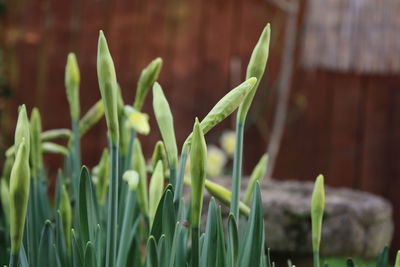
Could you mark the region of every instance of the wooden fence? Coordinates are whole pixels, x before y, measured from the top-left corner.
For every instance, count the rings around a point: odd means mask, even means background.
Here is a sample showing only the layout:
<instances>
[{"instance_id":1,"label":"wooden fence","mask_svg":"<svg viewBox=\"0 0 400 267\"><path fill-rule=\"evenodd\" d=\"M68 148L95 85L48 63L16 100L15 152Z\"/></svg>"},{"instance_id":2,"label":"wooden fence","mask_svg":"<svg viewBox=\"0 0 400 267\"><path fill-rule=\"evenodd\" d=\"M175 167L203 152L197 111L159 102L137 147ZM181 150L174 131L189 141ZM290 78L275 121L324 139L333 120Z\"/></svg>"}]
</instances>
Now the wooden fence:
<instances>
[{"instance_id":1,"label":"wooden fence","mask_svg":"<svg viewBox=\"0 0 400 267\"><path fill-rule=\"evenodd\" d=\"M11 141L17 104L26 103L29 108L36 106L40 108L43 117L44 129L69 127L69 115L64 86L64 69L67 53L73 51L77 54L81 73L81 102L83 113L100 97L97 84L96 67L96 55L98 31L104 29L116 66L118 79L127 103L132 102L137 79L141 70L149 61L158 56L165 59L160 81L170 102L175 119L176 133L180 144L189 132L195 116L202 118L219 98L243 79L248 59L254 45L265 24L271 21L273 34L271 53L266 77L261 84L252 109L245 140L245 171L249 172L266 148L269 136L276 94L273 88L279 70L285 15L272 4L262 0L115 0L74 0L68 1L40 0L14 1L1 19L6 27L1 29L5 58L8 63L7 82L11 92L10 99L1 98L3 116L2 125ZM328 184L334 186L346 186L376 193L390 199L394 206L396 225L400 226L400 214L399 209L400 195L397 191L400 186L400 77L396 75L360 75L353 73L339 73L320 70L307 72L296 60L293 78L288 120L274 176L280 179L309 180L324 172ZM91 166L99 161L100 151L106 144L104 121L90 131L83 141L83 163ZM154 142L160 138L155 122L151 119L152 133L143 139L146 154L150 155ZM229 120L208 137L212 142L223 128L232 127L233 123ZM151 103L149 98L144 109L152 118ZM394 246L400 247L400 232L397 228ZM50 164L57 165L61 160L49 158ZM300 18L299 27L303 24Z\"/></svg>"}]
</instances>

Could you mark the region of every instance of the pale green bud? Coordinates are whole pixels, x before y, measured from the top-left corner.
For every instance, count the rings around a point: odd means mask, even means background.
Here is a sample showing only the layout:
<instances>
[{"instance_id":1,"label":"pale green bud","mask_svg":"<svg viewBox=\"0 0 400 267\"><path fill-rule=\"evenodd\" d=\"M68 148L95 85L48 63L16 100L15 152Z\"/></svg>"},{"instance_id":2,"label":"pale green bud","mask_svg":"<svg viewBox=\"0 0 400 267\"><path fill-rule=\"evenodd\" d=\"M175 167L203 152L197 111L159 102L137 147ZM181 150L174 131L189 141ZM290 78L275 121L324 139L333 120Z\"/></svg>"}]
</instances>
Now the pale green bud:
<instances>
[{"instance_id":1,"label":"pale green bud","mask_svg":"<svg viewBox=\"0 0 400 267\"><path fill-rule=\"evenodd\" d=\"M132 170L129 170L125 171L122 178L124 178L122 179L128 183L129 190L134 191L137 189L139 182L139 175L136 171Z\"/></svg>"},{"instance_id":2,"label":"pale green bud","mask_svg":"<svg viewBox=\"0 0 400 267\"><path fill-rule=\"evenodd\" d=\"M141 146L140 142L138 138L136 138L134 144L132 162L132 169L136 171L139 175L138 199L138 203L141 210L145 215L148 215L148 193L146 165L145 159L143 155Z\"/></svg>"},{"instance_id":3,"label":"pale green bud","mask_svg":"<svg viewBox=\"0 0 400 267\"><path fill-rule=\"evenodd\" d=\"M36 107L32 110L31 117L30 126L31 148L31 162L33 170L33 176L37 178L39 174L39 170L43 168L42 145L41 135L42 129L41 119L39 111Z\"/></svg>"},{"instance_id":4,"label":"pale green bud","mask_svg":"<svg viewBox=\"0 0 400 267\"><path fill-rule=\"evenodd\" d=\"M255 94L259 84L264 74L268 58L269 51L270 35L270 24L267 24L262 33L252 53L247 69L246 78L255 77L257 78L257 83L252 89L246 97L241 105L240 105L238 113L238 117L240 121L244 122L250 106Z\"/></svg>"},{"instance_id":5,"label":"pale green bud","mask_svg":"<svg viewBox=\"0 0 400 267\"><path fill-rule=\"evenodd\" d=\"M43 142L42 145L42 149L43 153L50 154L57 154L61 155L66 156L69 154L69 150L63 146L55 143L49 142Z\"/></svg>"},{"instance_id":6,"label":"pale green bud","mask_svg":"<svg viewBox=\"0 0 400 267\"><path fill-rule=\"evenodd\" d=\"M74 53L69 53L68 55L67 62L65 70L65 83L67 98L70 106L71 118L78 121L80 112L79 93L80 76L79 69L76 57Z\"/></svg>"},{"instance_id":7,"label":"pale green bud","mask_svg":"<svg viewBox=\"0 0 400 267\"><path fill-rule=\"evenodd\" d=\"M249 205L253 194L255 184L258 182L261 184L261 182L265 175L267 166L268 159L268 155L264 154L259 161L256 166L253 170L251 174L246 192L243 199L243 202Z\"/></svg>"},{"instance_id":8,"label":"pale green bud","mask_svg":"<svg viewBox=\"0 0 400 267\"><path fill-rule=\"evenodd\" d=\"M13 153L12 155L8 156L7 155L3 166L2 177L4 179L9 183L10 177L11 172L15 158Z\"/></svg>"},{"instance_id":9,"label":"pale green bud","mask_svg":"<svg viewBox=\"0 0 400 267\"><path fill-rule=\"evenodd\" d=\"M398 251L397 251L395 263L394 267L400 267L400 250Z\"/></svg>"},{"instance_id":10,"label":"pale green bud","mask_svg":"<svg viewBox=\"0 0 400 267\"><path fill-rule=\"evenodd\" d=\"M154 83L158 78L162 65L163 62L161 58L156 58L144 69L142 71L138 81L135 99L133 106L136 110L140 111L144 103L145 98L147 95L149 89Z\"/></svg>"},{"instance_id":11,"label":"pale green bud","mask_svg":"<svg viewBox=\"0 0 400 267\"><path fill-rule=\"evenodd\" d=\"M30 150L30 125L27 114L25 105L21 105L19 108L18 117L15 133L14 143L15 151L19 150L18 149L19 144L21 143L22 139L25 139L25 146L29 156Z\"/></svg>"},{"instance_id":12,"label":"pale green bud","mask_svg":"<svg viewBox=\"0 0 400 267\"><path fill-rule=\"evenodd\" d=\"M319 251L321 236L321 232L323 216L325 204L324 178L323 175L319 175L316 180L315 183L311 201L311 209L312 231L312 241L313 251L315 252Z\"/></svg>"},{"instance_id":13,"label":"pale green bud","mask_svg":"<svg viewBox=\"0 0 400 267\"><path fill-rule=\"evenodd\" d=\"M29 197L30 179L29 156L29 149L27 149L27 144L24 136L19 142L19 143L14 164L11 172L10 181L10 227L11 247L11 251L13 254L17 254L20 248L23 238L27 207Z\"/></svg>"},{"instance_id":14,"label":"pale green bud","mask_svg":"<svg viewBox=\"0 0 400 267\"><path fill-rule=\"evenodd\" d=\"M201 213L203 201L203 194L207 168L207 149L205 140L204 135L199 123L198 119L196 118L193 130L192 147L191 145L190 158L191 184L192 184L191 207L191 222L193 226L199 226L200 224Z\"/></svg>"},{"instance_id":15,"label":"pale green bud","mask_svg":"<svg viewBox=\"0 0 400 267\"><path fill-rule=\"evenodd\" d=\"M149 190L149 213L150 225L152 225L156 212L158 205L163 193L164 183L164 174L163 166L161 160L159 160L156 165L156 167L153 173L150 181Z\"/></svg>"},{"instance_id":16,"label":"pale green bud","mask_svg":"<svg viewBox=\"0 0 400 267\"><path fill-rule=\"evenodd\" d=\"M222 121L238 108L241 103L246 96L254 86L258 80L253 77L247 80L229 92L223 97L217 103L200 123L203 133L205 134L215 126ZM186 142L191 143L192 134L187 138Z\"/></svg>"},{"instance_id":17,"label":"pale green bud","mask_svg":"<svg viewBox=\"0 0 400 267\"><path fill-rule=\"evenodd\" d=\"M67 246L69 249L70 245L70 237L72 221L72 210L69 196L67 191L64 185L62 187L60 205L59 209L61 214L63 229Z\"/></svg>"},{"instance_id":18,"label":"pale green bud","mask_svg":"<svg viewBox=\"0 0 400 267\"><path fill-rule=\"evenodd\" d=\"M161 161L165 170L168 168L167 163L167 158L165 149L164 144L160 139L156 144L153 152L151 161L153 170L155 169L156 165L159 160Z\"/></svg>"},{"instance_id":19,"label":"pale green bud","mask_svg":"<svg viewBox=\"0 0 400 267\"><path fill-rule=\"evenodd\" d=\"M160 85L155 81L153 88L153 107L158 125L164 142L167 154L170 167L176 167L177 163L178 153L175 135L173 123L173 118L168 101L167 100Z\"/></svg>"},{"instance_id":20,"label":"pale green bud","mask_svg":"<svg viewBox=\"0 0 400 267\"><path fill-rule=\"evenodd\" d=\"M71 138L71 130L69 129L54 129L52 130L48 130L41 133L41 140L42 142L49 141L56 139L67 139Z\"/></svg>"},{"instance_id":21,"label":"pale green bud","mask_svg":"<svg viewBox=\"0 0 400 267\"><path fill-rule=\"evenodd\" d=\"M108 129L109 137L111 141L114 145L118 145L119 139L118 111L118 87L114 65L113 61L108 48L107 42L102 31L100 31L98 43L97 68L97 73L101 96L103 101L107 125Z\"/></svg>"},{"instance_id":22,"label":"pale green bud","mask_svg":"<svg viewBox=\"0 0 400 267\"><path fill-rule=\"evenodd\" d=\"M82 136L102 118L104 114L104 108L103 101L99 100L92 106L82 118L79 123L79 128L80 136Z\"/></svg>"},{"instance_id":23,"label":"pale green bud","mask_svg":"<svg viewBox=\"0 0 400 267\"><path fill-rule=\"evenodd\" d=\"M7 225L7 227L9 227L10 213L10 196L9 187L7 182L3 177L0 182L0 195L1 203L4 213Z\"/></svg>"}]
</instances>

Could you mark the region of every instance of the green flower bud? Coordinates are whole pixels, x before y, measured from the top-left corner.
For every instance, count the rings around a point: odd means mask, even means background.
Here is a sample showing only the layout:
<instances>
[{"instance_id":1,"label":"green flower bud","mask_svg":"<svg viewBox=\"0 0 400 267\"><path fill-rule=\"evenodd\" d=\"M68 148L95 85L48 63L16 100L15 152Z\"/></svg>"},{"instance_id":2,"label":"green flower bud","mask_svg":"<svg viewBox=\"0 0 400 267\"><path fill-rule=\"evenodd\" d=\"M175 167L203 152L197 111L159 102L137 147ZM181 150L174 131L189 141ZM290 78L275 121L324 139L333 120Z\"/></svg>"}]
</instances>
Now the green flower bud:
<instances>
[{"instance_id":1,"label":"green flower bud","mask_svg":"<svg viewBox=\"0 0 400 267\"><path fill-rule=\"evenodd\" d=\"M56 139L67 139L71 138L71 130L67 129L55 129L51 130L45 131L41 133L41 140L42 142L49 141Z\"/></svg>"},{"instance_id":2,"label":"green flower bud","mask_svg":"<svg viewBox=\"0 0 400 267\"><path fill-rule=\"evenodd\" d=\"M69 249L70 247L70 237L72 221L72 210L69 196L67 191L64 185L62 187L60 205L59 209L61 214L62 219L63 229L67 246Z\"/></svg>"},{"instance_id":3,"label":"green flower bud","mask_svg":"<svg viewBox=\"0 0 400 267\"><path fill-rule=\"evenodd\" d=\"M136 171L139 175L138 201L139 206L143 214L148 215L148 193L146 165L145 159L143 155L141 146L140 142L138 138L136 138L134 144L132 162L132 169Z\"/></svg>"},{"instance_id":4,"label":"green flower bud","mask_svg":"<svg viewBox=\"0 0 400 267\"><path fill-rule=\"evenodd\" d=\"M68 55L67 62L65 70L65 84L67 97L70 107L71 118L78 121L80 112L79 93L80 76L79 69L76 57L74 53L69 53Z\"/></svg>"},{"instance_id":5,"label":"green flower bud","mask_svg":"<svg viewBox=\"0 0 400 267\"><path fill-rule=\"evenodd\" d=\"M398 251L397 252L395 262L395 263L394 267L400 267L400 250Z\"/></svg>"},{"instance_id":6,"label":"green flower bud","mask_svg":"<svg viewBox=\"0 0 400 267\"><path fill-rule=\"evenodd\" d=\"M2 179L4 179L8 182L6 183L9 184L10 176L13 165L15 158L14 159L14 154L10 155L12 156L6 156L6 158L3 167L2 175Z\"/></svg>"},{"instance_id":7,"label":"green flower bud","mask_svg":"<svg viewBox=\"0 0 400 267\"><path fill-rule=\"evenodd\" d=\"M42 130L41 119L39 111L36 107L32 110L31 117L30 126L31 148L31 161L33 172L33 177L38 177L39 175L39 171L43 168L42 145L41 134Z\"/></svg>"},{"instance_id":8,"label":"green flower bud","mask_svg":"<svg viewBox=\"0 0 400 267\"><path fill-rule=\"evenodd\" d=\"M238 113L238 118L243 122L244 122L250 106L255 94L259 84L263 76L266 66L268 58L270 38L270 26L271 25L267 24L262 33L252 53L247 69L246 78L255 77L258 79L256 84L246 97L241 105L240 105Z\"/></svg>"},{"instance_id":9,"label":"green flower bud","mask_svg":"<svg viewBox=\"0 0 400 267\"><path fill-rule=\"evenodd\" d=\"M98 45L97 68L98 79L100 90L101 96L103 101L107 125L108 129L109 137L111 141L114 145L117 145L119 141L118 109L118 87L114 65L113 61L108 48L107 42L102 31L100 31Z\"/></svg>"},{"instance_id":10,"label":"green flower bud","mask_svg":"<svg viewBox=\"0 0 400 267\"><path fill-rule=\"evenodd\" d=\"M200 124L203 132L205 134L215 126L222 121L227 117L233 112L235 111L237 107L241 104L243 100L257 82L256 78L252 77L247 80L235 88L233 89L222 98L218 102L211 110L201 122ZM191 143L192 134L187 138L186 142Z\"/></svg>"},{"instance_id":11,"label":"green flower bud","mask_svg":"<svg viewBox=\"0 0 400 267\"><path fill-rule=\"evenodd\" d=\"M99 100L92 106L82 118L79 123L79 131L81 136L82 136L90 129L103 117L104 113L104 108L103 101Z\"/></svg>"},{"instance_id":12,"label":"green flower bud","mask_svg":"<svg viewBox=\"0 0 400 267\"><path fill-rule=\"evenodd\" d=\"M29 150L27 147L28 142L24 141L29 139L29 133L26 140L24 136L20 139L16 139L18 146L16 157L11 173L10 180L10 226L11 248L12 254L17 254L20 248L22 242L24 231L25 221L29 196L30 180L29 157Z\"/></svg>"},{"instance_id":13,"label":"green flower bud","mask_svg":"<svg viewBox=\"0 0 400 267\"><path fill-rule=\"evenodd\" d=\"M173 118L168 101L167 100L160 85L155 81L153 88L153 107L158 125L165 145L169 163L171 167L176 167L177 163L178 154L173 123Z\"/></svg>"},{"instance_id":14,"label":"green flower bud","mask_svg":"<svg viewBox=\"0 0 400 267\"><path fill-rule=\"evenodd\" d=\"M149 213L150 225L152 225L156 212L158 205L163 193L164 183L164 174L163 176L164 171L162 162L159 160L156 165L156 167L153 173L150 181L149 190Z\"/></svg>"},{"instance_id":15,"label":"green flower bud","mask_svg":"<svg viewBox=\"0 0 400 267\"><path fill-rule=\"evenodd\" d=\"M154 170L158 161L161 161L165 170L168 168L167 163L167 158L165 150L164 144L160 139L156 144L153 152L151 161L152 163L152 169Z\"/></svg>"},{"instance_id":16,"label":"green flower bud","mask_svg":"<svg viewBox=\"0 0 400 267\"><path fill-rule=\"evenodd\" d=\"M123 180L127 182L128 184L129 190L134 191L137 189L139 182L139 175L136 171L132 170L127 170L123 175Z\"/></svg>"},{"instance_id":17,"label":"green flower bud","mask_svg":"<svg viewBox=\"0 0 400 267\"><path fill-rule=\"evenodd\" d=\"M206 175L207 167L207 149L205 140L204 135L199 123L198 119L196 118L193 130L193 136L191 149L190 154L190 160L191 182L192 186L191 207L191 220L192 226L200 226L200 222L203 199L203 193Z\"/></svg>"},{"instance_id":18,"label":"green flower bud","mask_svg":"<svg viewBox=\"0 0 400 267\"><path fill-rule=\"evenodd\" d=\"M96 185L96 191L98 200L100 205L104 205L106 201L109 184L109 153L108 149L104 149L99 163L97 166L98 168L98 172L96 173L97 181L95 185Z\"/></svg>"},{"instance_id":19,"label":"green flower bud","mask_svg":"<svg viewBox=\"0 0 400 267\"><path fill-rule=\"evenodd\" d=\"M133 129L138 133L143 135L147 135L150 133L149 116L146 114L138 111L130 106L125 106L125 113L127 117L129 124L129 126Z\"/></svg>"},{"instance_id":20,"label":"green flower bud","mask_svg":"<svg viewBox=\"0 0 400 267\"><path fill-rule=\"evenodd\" d=\"M149 89L154 83L157 80L162 67L163 62L161 58L156 58L144 69L142 71L138 81L135 99L133 106L136 110L140 111L144 103L145 98L147 95Z\"/></svg>"},{"instance_id":21,"label":"green flower bud","mask_svg":"<svg viewBox=\"0 0 400 267\"><path fill-rule=\"evenodd\" d=\"M0 181L0 197L1 203L4 213L6 221L7 227L9 227L10 213L10 196L9 187L7 182L3 177Z\"/></svg>"},{"instance_id":22,"label":"green flower bud","mask_svg":"<svg viewBox=\"0 0 400 267\"><path fill-rule=\"evenodd\" d=\"M261 158L252 172L249 181L246 193L245 194L243 200L244 203L249 204L251 200L256 182L259 182L261 185L261 182L265 175L268 159L268 155L264 154Z\"/></svg>"},{"instance_id":23,"label":"green flower bud","mask_svg":"<svg viewBox=\"0 0 400 267\"><path fill-rule=\"evenodd\" d=\"M14 143L15 151L19 150L18 149L19 144L21 143L22 139L25 139L25 146L29 156L30 150L30 125L27 114L25 105L21 105L19 108L18 117L15 133Z\"/></svg>"},{"instance_id":24,"label":"green flower bud","mask_svg":"<svg viewBox=\"0 0 400 267\"><path fill-rule=\"evenodd\" d=\"M319 251L321 236L321 232L323 216L325 204L324 178L322 175L319 175L316 180L315 183L311 201L311 209L312 231L312 244L314 253Z\"/></svg>"},{"instance_id":25,"label":"green flower bud","mask_svg":"<svg viewBox=\"0 0 400 267\"><path fill-rule=\"evenodd\" d=\"M42 149L43 153L52 154L59 154L65 156L66 156L69 154L69 150L63 146L55 143L49 142L43 142L42 145Z\"/></svg>"}]
</instances>

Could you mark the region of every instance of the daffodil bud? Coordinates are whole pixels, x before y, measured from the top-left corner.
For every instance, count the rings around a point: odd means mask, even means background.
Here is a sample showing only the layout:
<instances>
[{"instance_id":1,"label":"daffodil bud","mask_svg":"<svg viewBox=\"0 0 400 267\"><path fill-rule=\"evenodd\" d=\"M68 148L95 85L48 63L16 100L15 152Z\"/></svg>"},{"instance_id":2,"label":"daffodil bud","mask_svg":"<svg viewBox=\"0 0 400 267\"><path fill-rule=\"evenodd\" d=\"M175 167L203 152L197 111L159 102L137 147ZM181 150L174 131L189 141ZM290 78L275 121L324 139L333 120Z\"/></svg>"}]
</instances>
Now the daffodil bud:
<instances>
[{"instance_id":1,"label":"daffodil bud","mask_svg":"<svg viewBox=\"0 0 400 267\"><path fill-rule=\"evenodd\" d=\"M205 140L204 135L199 122L197 118L196 118L193 130L193 136L190 154L190 162L191 180L192 188L191 211L191 220L192 226L199 226L200 224L201 213L203 201L203 193L206 175L207 166L207 149Z\"/></svg>"},{"instance_id":2,"label":"daffodil bud","mask_svg":"<svg viewBox=\"0 0 400 267\"><path fill-rule=\"evenodd\" d=\"M22 140L23 139L25 139L25 146L29 156L30 150L30 126L25 105L21 105L19 108L18 117L15 133L14 143L14 147L15 151L18 151L18 147Z\"/></svg>"},{"instance_id":3,"label":"daffodil bud","mask_svg":"<svg viewBox=\"0 0 400 267\"><path fill-rule=\"evenodd\" d=\"M398 250L396 256L395 263L394 267L400 267L400 250Z\"/></svg>"},{"instance_id":4,"label":"daffodil bud","mask_svg":"<svg viewBox=\"0 0 400 267\"><path fill-rule=\"evenodd\" d=\"M148 215L148 193L146 165L145 159L143 155L141 145L139 139L136 138L134 144L132 162L132 169L136 171L139 175L138 199L138 203L141 210L143 214Z\"/></svg>"},{"instance_id":5,"label":"daffodil bud","mask_svg":"<svg viewBox=\"0 0 400 267\"><path fill-rule=\"evenodd\" d=\"M13 154L11 155L6 157L3 167L2 175L2 179L5 179L9 185L10 176L13 165L15 159L15 155Z\"/></svg>"},{"instance_id":6,"label":"daffodil bud","mask_svg":"<svg viewBox=\"0 0 400 267\"><path fill-rule=\"evenodd\" d=\"M97 166L98 172L97 170L96 177L97 177L96 188L97 197L100 205L104 205L106 201L109 184L109 153L108 149L104 149L99 163Z\"/></svg>"},{"instance_id":7,"label":"daffodil bud","mask_svg":"<svg viewBox=\"0 0 400 267\"><path fill-rule=\"evenodd\" d=\"M16 139L19 143L14 164L11 172L10 181L10 226L11 248L12 254L17 254L21 245L24 232L25 221L27 210L27 206L29 197L30 179L29 156L29 150L27 147L28 142L24 141L30 139L28 134L28 138L22 137L20 139Z\"/></svg>"},{"instance_id":8,"label":"daffodil bud","mask_svg":"<svg viewBox=\"0 0 400 267\"><path fill-rule=\"evenodd\" d=\"M43 142L42 145L42 149L43 153L50 154L57 154L61 155L66 156L69 154L69 150L63 146L55 143L49 142Z\"/></svg>"},{"instance_id":9,"label":"daffodil bud","mask_svg":"<svg viewBox=\"0 0 400 267\"><path fill-rule=\"evenodd\" d=\"M160 139L156 144L152 155L152 159L151 159L153 171L156 167L157 162L160 161L162 162L164 170L165 170L168 168L167 163L167 158L164 145L162 141Z\"/></svg>"},{"instance_id":10,"label":"daffodil bud","mask_svg":"<svg viewBox=\"0 0 400 267\"><path fill-rule=\"evenodd\" d=\"M111 55L108 48L107 42L104 35L102 31L100 31L98 43L97 68L97 73L101 96L103 101L107 125L108 129L109 137L113 145L118 145L119 141L118 109L118 87L114 65Z\"/></svg>"},{"instance_id":11,"label":"daffodil bud","mask_svg":"<svg viewBox=\"0 0 400 267\"><path fill-rule=\"evenodd\" d=\"M59 209L61 214L62 219L63 229L67 246L69 249L70 245L70 237L72 221L72 210L69 196L67 191L64 185L63 184L61 194L60 205Z\"/></svg>"},{"instance_id":12,"label":"daffodil bud","mask_svg":"<svg viewBox=\"0 0 400 267\"><path fill-rule=\"evenodd\" d=\"M171 167L176 167L177 163L178 154L173 123L173 118L168 101L167 100L160 85L155 81L153 88L153 107L158 125L164 142L168 158L169 163Z\"/></svg>"},{"instance_id":13,"label":"daffodil bud","mask_svg":"<svg viewBox=\"0 0 400 267\"><path fill-rule=\"evenodd\" d=\"M79 94L80 74L78 65L76 57L74 53L69 53L67 58L67 62L65 70L65 84L67 97L70 107L71 118L74 120L79 120L80 111Z\"/></svg>"},{"instance_id":14,"label":"daffodil bud","mask_svg":"<svg viewBox=\"0 0 400 267\"><path fill-rule=\"evenodd\" d=\"M127 170L129 171L125 171L125 172L123 175L123 180L127 182L129 190L134 191L137 189L139 182L139 175L136 171L132 170Z\"/></svg>"},{"instance_id":15,"label":"daffodil bud","mask_svg":"<svg viewBox=\"0 0 400 267\"><path fill-rule=\"evenodd\" d=\"M3 177L0 181L0 198L2 207L5 217L7 225L7 227L9 227L10 213L10 198L9 187L7 182Z\"/></svg>"},{"instance_id":16,"label":"daffodil bud","mask_svg":"<svg viewBox=\"0 0 400 267\"><path fill-rule=\"evenodd\" d=\"M323 216L325 204L324 178L322 175L319 175L316 180L315 183L311 201L311 209L312 231L312 246L314 252L319 252L320 243L321 237L321 232Z\"/></svg>"},{"instance_id":17,"label":"daffodil bud","mask_svg":"<svg viewBox=\"0 0 400 267\"><path fill-rule=\"evenodd\" d=\"M156 212L158 205L163 193L164 183L164 171L162 162L159 160L156 165L156 167L153 173L150 181L149 190L149 213L150 225L152 225Z\"/></svg>"},{"instance_id":18,"label":"daffodil bud","mask_svg":"<svg viewBox=\"0 0 400 267\"><path fill-rule=\"evenodd\" d=\"M222 121L238 108L238 107L246 96L255 85L257 81L257 79L253 77L247 80L229 92L223 97L217 103L200 123L203 133L205 134L215 126ZM192 134L187 138L186 142L191 142Z\"/></svg>"},{"instance_id":19,"label":"daffodil bud","mask_svg":"<svg viewBox=\"0 0 400 267\"><path fill-rule=\"evenodd\" d=\"M146 114L139 111L135 109L130 106L125 106L125 112L130 127L136 131L138 133L143 135L147 135L150 133L149 116Z\"/></svg>"},{"instance_id":20,"label":"daffodil bud","mask_svg":"<svg viewBox=\"0 0 400 267\"><path fill-rule=\"evenodd\" d=\"M270 38L270 26L271 25L267 24L262 33L252 53L247 69L246 78L255 77L257 78L257 83L252 89L243 101L239 108L238 115L239 120L244 121L247 115L250 106L256 92L258 86L263 76L266 66L268 58Z\"/></svg>"},{"instance_id":21,"label":"daffodil bud","mask_svg":"<svg viewBox=\"0 0 400 267\"><path fill-rule=\"evenodd\" d=\"M42 142L49 141L56 139L69 139L71 136L71 130L67 129L51 129L53 130L48 130L41 133L41 140Z\"/></svg>"},{"instance_id":22,"label":"daffodil bud","mask_svg":"<svg viewBox=\"0 0 400 267\"><path fill-rule=\"evenodd\" d=\"M79 131L81 136L82 136L94 125L103 117L104 113L104 108L103 101L99 100L92 106L82 118L79 123Z\"/></svg>"},{"instance_id":23,"label":"daffodil bud","mask_svg":"<svg viewBox=\"0 0 400 267\"><path fill-rule=\"evenodd\" d=\"M39 171L43 168L42 145L41 134L42 130L41 119L39 111L36 107L32 111L31 116L30 127L31 147L30 151L31 155L31 161L33 172L33 177L38 177L39 173Z\"/></svg>"},{"instance_id":24,"label":"daffodil bud","mask_svg":"<svg viewBox=\"0 0 400 267\"><path fill-rule=\"evenodd\" d=\"M149 89L154 83L158 78L162 65L163 62L161 58L156 58L144 69L142 71L138 81L135 99L133 106L136 110L140 111L144 103L144 101Z\"/></svg>"},{"instance_id":25,"label":"daffodil bud","mask_svg":"<svg viewBox=\"0 0 400 267\"><path fill-rule=\"evenodd\" d=\"M256 182L262 183L261 182L265 175L267 166L268 156L267 154L264 154L259 161L256 166L253 170L250 177L246 193L245 194L243 200L244 203L249 204L251 200Z\"/></svg>"}]
</instances>

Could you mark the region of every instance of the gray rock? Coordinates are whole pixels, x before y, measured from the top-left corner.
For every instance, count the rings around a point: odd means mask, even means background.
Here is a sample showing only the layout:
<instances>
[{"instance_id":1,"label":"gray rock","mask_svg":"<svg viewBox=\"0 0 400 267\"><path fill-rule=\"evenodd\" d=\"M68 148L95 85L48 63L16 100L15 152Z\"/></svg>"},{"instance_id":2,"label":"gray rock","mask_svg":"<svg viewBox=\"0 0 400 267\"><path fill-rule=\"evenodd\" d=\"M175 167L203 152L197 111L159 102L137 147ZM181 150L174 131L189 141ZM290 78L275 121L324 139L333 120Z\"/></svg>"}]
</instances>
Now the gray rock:
<instances>
[{"instance_id":1,"label":"gray rock","mask_svg":"<svg viewBox=\"0 0 400 267\"><path fill-rule=\"evenodd\" d=\"M380 253L384 246L390 244L394 228L392 214L392 207L389 202L380 197L369 193L343 188L333 188L326 186L326 202L321 245L321 254L328 256L358 256L366 258L374 257ZM296 254L311 253L311 233L310 202L313 186L313 182L307 182L264 180L261 186L264 211L266 238L267 246L274 252ZM220 178L216 182L230 189L230 178ZM207 205L210 198L206 193L204 211L207 212ZM247 179L243 179L242 185L244 193L247 186ZM227 215L228 209L222 208L223 212Z\"/></svg>"}]
</instances>

